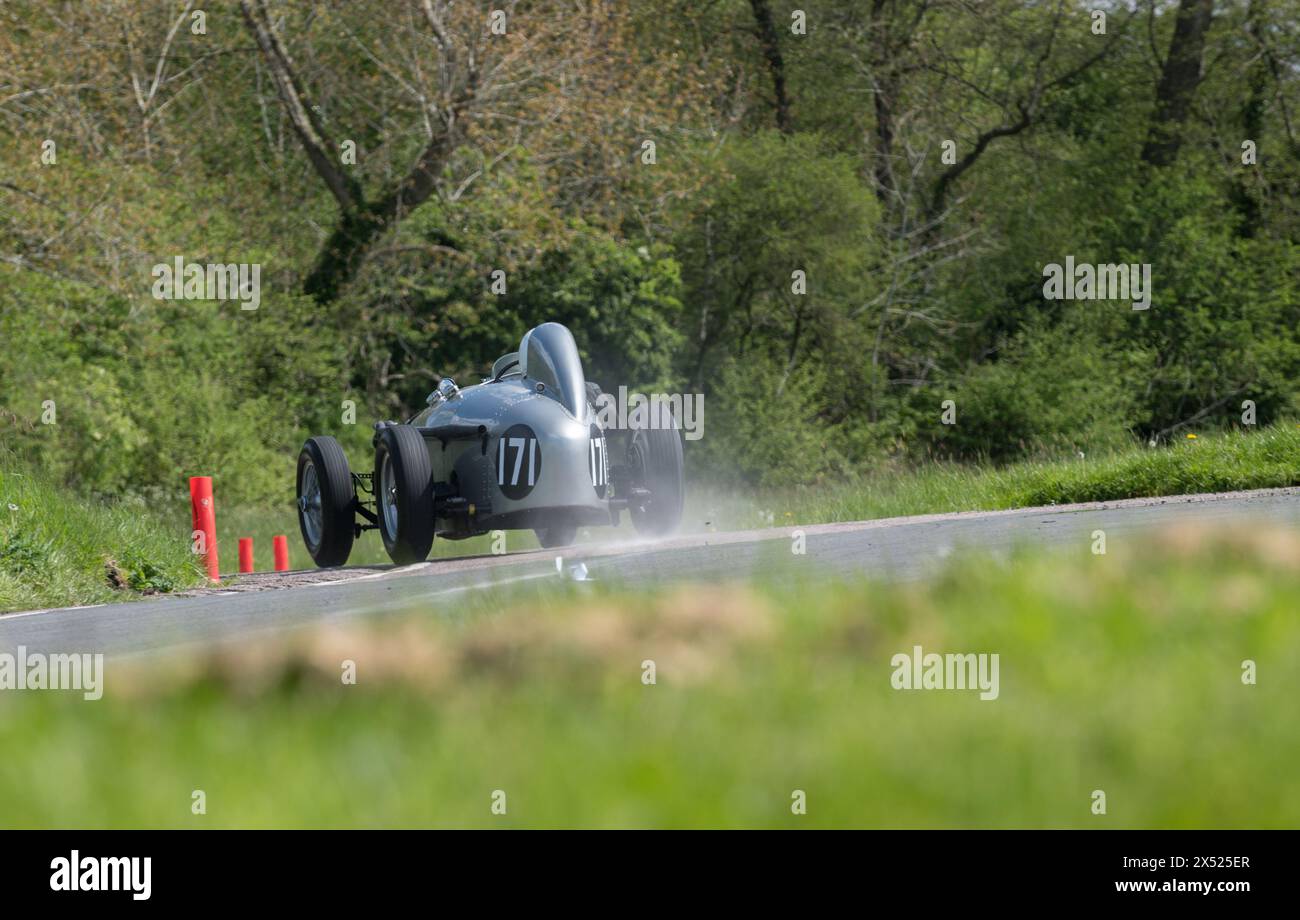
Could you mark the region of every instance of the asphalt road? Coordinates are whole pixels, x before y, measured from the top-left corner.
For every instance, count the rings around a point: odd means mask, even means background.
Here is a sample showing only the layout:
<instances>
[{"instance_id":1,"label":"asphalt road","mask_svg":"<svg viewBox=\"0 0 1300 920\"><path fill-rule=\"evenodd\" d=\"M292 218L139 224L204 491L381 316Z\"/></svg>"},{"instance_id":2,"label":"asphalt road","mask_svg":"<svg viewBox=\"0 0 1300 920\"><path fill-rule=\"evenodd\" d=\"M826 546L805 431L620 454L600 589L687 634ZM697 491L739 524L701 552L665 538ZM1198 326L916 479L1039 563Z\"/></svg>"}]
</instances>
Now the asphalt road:
<instances>
[{"instance_id":1,"label":"asphalt road","mask_svg":"<svg viewBox=\"0 0 1300 920\"><path fill-rule=\"evenodd\" d=\"M1187 524L1218 526L1234 521L1289 527L1300 527L1300 488L1001 511L932 515L852 523L690 535L662 541L615 540L593 529L594 541L564 550L558 566L555 550L437 560L403 568L371 567L250 576L225 587L123 604L0 615L0 653L24 646L30 651L132 655L180 646L227 641L256 641L256 634L305 626L340 617L365 616L427 608L433 616L450 609L468 593L508 586L543 586L558 579L579 577L634 584L782 577L796 571L827 576L869 575L894 578L924 578L953 553L972 548L1000 555L1024 544L1090 551L1093 531L1104 530L1109 550L1149 529ZM805 553L791 552L801 530Z\"/></svg>"}]
</instances>

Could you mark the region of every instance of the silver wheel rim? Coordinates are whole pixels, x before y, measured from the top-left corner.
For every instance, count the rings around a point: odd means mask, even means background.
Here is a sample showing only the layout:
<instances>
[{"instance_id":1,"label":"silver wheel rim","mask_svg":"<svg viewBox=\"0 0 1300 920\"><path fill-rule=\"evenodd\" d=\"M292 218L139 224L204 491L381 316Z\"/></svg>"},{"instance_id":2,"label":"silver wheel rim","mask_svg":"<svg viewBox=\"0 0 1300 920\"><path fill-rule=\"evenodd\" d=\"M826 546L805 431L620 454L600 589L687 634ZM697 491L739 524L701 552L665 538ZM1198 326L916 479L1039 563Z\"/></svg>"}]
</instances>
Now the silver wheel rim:
<instances>
[{"instance_id":1,"label":"silver wheel rim","mask_svg":"<svg viewBox=\"0 0 1300 920\"><path fill-rule=\"evenodd\" d=\"M395 481L395 471L392 464L391 455L385 452L381 470L380 497L383 517L388 535L395 538L398 531L398 520L397 493Z\"/></svg>"},{"instance_id":2,"label":"silver wheel rim","mask_svg":"<svg viewBox=\"0 0 1300 920\"><path fill-rule=\"evenodd\" d=\"M308 460L303 471L301 494L299 498L299 508L308 542L313 546L320 546L323 529L322 501L319 480L313 463Z\"/></svg>"}]
</instances>

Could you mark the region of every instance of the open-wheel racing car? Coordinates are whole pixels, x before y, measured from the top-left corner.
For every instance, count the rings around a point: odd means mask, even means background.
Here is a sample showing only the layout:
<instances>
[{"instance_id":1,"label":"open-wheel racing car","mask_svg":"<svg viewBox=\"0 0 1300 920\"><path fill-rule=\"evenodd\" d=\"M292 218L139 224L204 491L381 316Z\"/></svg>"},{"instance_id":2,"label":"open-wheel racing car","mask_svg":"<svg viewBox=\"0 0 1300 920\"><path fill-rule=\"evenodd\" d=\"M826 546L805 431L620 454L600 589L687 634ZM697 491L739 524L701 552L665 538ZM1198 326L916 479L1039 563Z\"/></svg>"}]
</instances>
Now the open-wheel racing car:
<instances>
[{"instance_id":1,"label":"open-wheel racing car","mask_svg":"<svg viewBox=\"0 0 1300 920\"><path fill-rule=\"evenodd\" d=\"M601 389L586 381L575 342L568 328L548 322L525 333L518 350L495 361L490 377L463 389L444 377L427 400L429 406L407 422L382 421L375 424L373 473L353 473L341 445L331 436L308 438L297 461L298 516L304 541L318 567L345 565L355 539L366 530L379 529L387 554L399 565L425 560L436 536L458 540L495 530L533 529L544 548L571 545L580 526L618 523L621 511L627 510L638 533L663 536L677 528L683 511L684 489L682 439L676 425L605 431L595 406Z\"/></svg>"}]
</instances>

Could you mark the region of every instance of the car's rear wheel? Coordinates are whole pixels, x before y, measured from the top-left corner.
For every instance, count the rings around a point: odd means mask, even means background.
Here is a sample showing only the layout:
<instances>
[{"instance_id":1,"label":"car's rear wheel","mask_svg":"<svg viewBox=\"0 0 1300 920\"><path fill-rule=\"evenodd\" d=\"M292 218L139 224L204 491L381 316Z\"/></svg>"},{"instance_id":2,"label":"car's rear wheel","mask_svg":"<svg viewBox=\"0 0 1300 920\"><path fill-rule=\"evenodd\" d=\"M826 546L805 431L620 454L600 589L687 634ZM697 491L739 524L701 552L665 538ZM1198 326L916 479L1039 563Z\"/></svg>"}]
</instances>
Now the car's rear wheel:
<instances>
[{"instance_id":1,"label":"car's rear wheel","mask_svg":"<svg viewBox=\"0 0 1300 920\"><path fill-rule=\"evenodd\" d=\"M315 563L321 567L341 566L347 562L354 539L354 507L355 493L348 461L341 447L333 437L321 436L308 439L298 457L297 472L297 499L300 528L306 546Z\"/></svg>"},{"instance_id":2,"label":"car's rear wheel","mask_svg":"<svg viewBox=\"0 0 1300 920\"><path fill-rule=\"evenodd\" d=\"M559 524L546 528L535 529L535 533L541 546L545 548L553 548L566 547L573 544L576 538L578 528L576 524Z\"/></svg>"},{"instance_id":3,"label":"car's rear wheel","mask_svg":"<svg viewBox=\"0 0 1300 920\"><path fill-rule=\"evenodd\" d=\"M684 505L684 468L682 444L679 431L675 428L639 429L634 431L628 449L628 464L633 484L649 493L648 497L639 503L633 503L630 512L633 525L638 532L650 536L663 536L675 531L680 523Z\"/></svg>"},{"instance_id":4,"label":"car's rear wheel","mask_svg":"<svg viewBox=\"0 0 1300 920\"><path fill-rule=\"evenodd\" d=\"M435 525L433 507L430 458L422 436L413 426L395 425L382 429L376 448L374 479L379 528L386 551L395 564L402 565L426 560L433 542Z\"/></svg>"}]
</instances>

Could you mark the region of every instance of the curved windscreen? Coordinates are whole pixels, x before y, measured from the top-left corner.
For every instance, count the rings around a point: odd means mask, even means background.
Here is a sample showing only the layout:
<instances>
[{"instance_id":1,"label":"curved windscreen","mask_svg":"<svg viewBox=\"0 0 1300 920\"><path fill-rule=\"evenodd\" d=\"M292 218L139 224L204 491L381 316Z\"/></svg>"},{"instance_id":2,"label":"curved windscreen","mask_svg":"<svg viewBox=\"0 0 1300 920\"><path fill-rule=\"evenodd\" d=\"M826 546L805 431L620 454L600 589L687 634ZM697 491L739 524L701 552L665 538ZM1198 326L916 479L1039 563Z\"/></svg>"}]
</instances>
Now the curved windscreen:
<instances>
[{"instance_id":1,"label":"curved windscreen","mask_svg":"<svg viewBox=\"0 0 1300 920\"><path fill-rule=\"evenodd\" d=\"M587 400L585 380L576 344L569 330L561 324L548 322L534 328L524 335L519 348L520 368L525 378L544 384L548 394L559 401L575 418L582 420L585 416Z\"/></svg>"}]
</instances>

